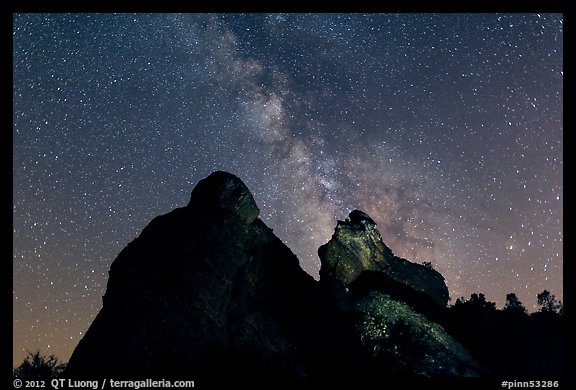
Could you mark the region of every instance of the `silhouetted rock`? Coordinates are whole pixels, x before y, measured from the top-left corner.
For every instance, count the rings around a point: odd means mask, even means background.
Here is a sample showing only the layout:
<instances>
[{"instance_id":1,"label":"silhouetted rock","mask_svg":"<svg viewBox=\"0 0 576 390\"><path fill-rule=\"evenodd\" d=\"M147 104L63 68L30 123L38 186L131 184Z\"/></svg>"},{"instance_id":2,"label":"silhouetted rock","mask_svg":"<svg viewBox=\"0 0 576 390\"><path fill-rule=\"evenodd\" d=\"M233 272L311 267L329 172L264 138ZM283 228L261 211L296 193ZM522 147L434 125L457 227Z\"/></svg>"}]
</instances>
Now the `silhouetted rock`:
<instances>
[{"instance_id":1,"label":"silhouetted rock","mask_svg":"<svg viewBox=\"0 0 576 390\"><path fill-rule=\"evenodd\" d=\"M239 217L243 221L248 224L252 223L259 215L259 209L256 204L251 193L244 183L236 175L221 171L217 171L212 174L198 183L192 192L190 201L187 207L194 208L223 209L228 210Z\"/></svg>"},{"instance_id":2,"label":"silhouetted rock","mask_svg":"<svg viewBox=\"0 0 576 390\"><path fill-rule=\"evenodd\" d=\"M320 249L322 262L321 281L317 282L302 270L296 257L258 217L259 211L249 190L239 178L226 172L215 172L195 186L188 205L153 219L140 235L123 249L111 266L102 308L70 359L64 376L82 378L157 378L180 377L192 378L206 385L230 378L273 379L310 378L355 378L362 371L362 377L401 374L428 376L478 375L478 367L462 347L448 336L425 308L446 305L447 291L441 275L426 267L395 257L383 241L373 220L363 212L353 211L348 222L339 222L332 240Z\"/></svg>"},{"instance_id":3,"label":"silhouetted rock","mask_svg":"<svg viewBox=\"0 0 576 390\"><path fill-rule=\"evenodd\" d=\"M347 289L355 282L364 271L376 271L385 275L389 279L427 296L440 308L445 308L449 297L448 289L441 274L431 268L405 260L394 255L391 250L385 245L374 221L365 212L355 210L350 213L350 219L345 221L338 221L335 231L330 241L319 248L319 255L321 260L320 279L326 283L340 285Z\"/></svg>"},{"instance_id":4,"label":"silhouetted rock","mask_svg":"<svg viewBox=\"0 0 576 390\"><path fill-rule=\"evenodd\" d=\"M285 375L299 376L306 369L293 357L303 354L298 325L283 318L315 321L305 313L323 312L314 305L320 302L315 296L316 282L300 268L298 259L258 217L258 209L248 189L236 176L223 172L216 172L198 183L187 206L156 218L123 250L112 264L106 293L103 299L103 307L70 359L66 375L79 376L138 376L186 374L196 376L219 370L227 356L240 357L243 364L283 371Z\"/></svg>"}]
</instances>

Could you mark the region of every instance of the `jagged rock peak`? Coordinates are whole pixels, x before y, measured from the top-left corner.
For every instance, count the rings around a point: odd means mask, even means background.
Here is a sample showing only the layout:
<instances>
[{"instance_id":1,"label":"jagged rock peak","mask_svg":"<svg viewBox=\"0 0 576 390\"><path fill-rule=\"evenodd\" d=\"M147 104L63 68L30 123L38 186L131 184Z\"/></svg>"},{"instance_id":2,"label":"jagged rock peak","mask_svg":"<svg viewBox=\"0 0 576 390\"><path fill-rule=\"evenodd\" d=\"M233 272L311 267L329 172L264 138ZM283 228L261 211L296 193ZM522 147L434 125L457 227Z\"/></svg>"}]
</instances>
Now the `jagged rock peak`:
<instances>
[{"instance_id":1,"label":"jagged rock peak","mask_svg":"<svg viewBox=\"0 0 576 390\"><path fill-rule=\"evenodd\" d=\"M394 257L392 251L385 245L373 219L360 210L354 210L349 214L349 218L344 221L338 221L335 231L330 241L319 248L319 255L322 263L320 273L321 278L338 280L345 285L352 283L363 271L378 269L377 264L384 262L386 258Z\"/></svg>"},{"instance_id":2,"label":"jagged rock peak","mask_svg":"<svg viewBox=\"0 0 576 390\"><path fill-rule=\"evenodd\" d=\"M353 232L358 231L361 235L364 232L368 233L368 237L372 240L374 245L380 249L388 255L392 255L392 251L385 245L375 222L367 213L359 210L354 210L349 213L349 217L344 221L338 221L335 233L335 235L347 234L339 231L343 229L346 231Z\"/></svg>"},{"instance_id":3,"label":"jagged rock peak","mask_svg":"<svg viewBox=\"0 0 576 390\"><path fill-rule=\"evenodd\" d=\"M253 222L259 215L259 210L251 193L242 180L233 174L222 171L215 171L207 177L198 182L195 188L193 189L188 207L199 208L214 208L225 209L230 211L237 215L240 219L249 224Z\"/></svg>"},{"instance_id":4,"label":"jagged rock peak","mask_svg":"<svg viewBox=\"0 0 576 390\"><path fill-rule=\"evenodd\" d=\"M376 224L369 215L362 211L358 210L353 210L349 215L351 222L356 223L366 223L376 225Z\"/></svg>"},{"instance_id":5,"label":"jagged rock peak","mask_svg":"<svg viewBox=\"0 0 576 390\"><path fill-rule=\"evenodd\" d=\"M448 299L448 290L441 274L422 265L395 256L390 248L384 243L375 223L369 215L359 210L353 210L346 221L338 221L335 231L330 241L319 248L319 256L321 261L320 280L331 284L335 283L352 288L353 283L365 285L367 280L374 277L379 280L383 278L388 280L385 284L389 286L395 284L428 296L440 307L445 307ZM359 278L362 274L365 278Z\"/></svg>"},{"instance_id":6,"label":"jagged rock peak","mask_svg":"<svg viewBox=\"0 0 576 390\"><path fill-rule=\"evenodd\" d=\"M300 369L299 350L310 350L309 346L291 335L298 333L290 321L293 317L304 323L321 322L306 334L306 340L316 340L322 335L320 331L328 326L309 313L318 313L323 307L314 279L300 268L297 257L258 217L259 211L249 190L239 178L227 172L216 172L199 182L192 192L189 204L153 219L137 238L122 250L111 266L102 308L70 358L66 373L66 377L159 377L185 375L212 379L216 374L227 373L235 377L251 370L258 372L276 367L292 377ZM286 317L275 316L278 311ZM287 362L281 367L276 362Z\"/></svg>"}]
</instances>

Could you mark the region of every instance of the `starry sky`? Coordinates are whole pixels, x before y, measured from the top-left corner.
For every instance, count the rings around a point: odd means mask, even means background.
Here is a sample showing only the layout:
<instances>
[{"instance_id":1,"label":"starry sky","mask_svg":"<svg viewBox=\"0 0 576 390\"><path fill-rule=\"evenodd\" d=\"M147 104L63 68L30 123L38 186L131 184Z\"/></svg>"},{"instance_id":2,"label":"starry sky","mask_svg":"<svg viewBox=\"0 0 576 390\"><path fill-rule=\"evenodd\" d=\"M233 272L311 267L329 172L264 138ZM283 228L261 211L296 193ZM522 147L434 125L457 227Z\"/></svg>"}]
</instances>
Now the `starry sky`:
<instances>
[{"instance_id":1,"label":"starry sky","mask_svg":"<svg viewBox=\"0 0 576 390\"><path fill-rule=\"evenodd\" d=\"M30 349L67 360L102 305L110 265L121 250L140 233L152 218L187 204L194 184L217 169L236 173L250 188L261 210L261 218L298 255L303 269L318 279L317 248L329 240L337 221L358 207L375 219L386 244L398 255L415 262L429 261L446 279L452 300L479 291L502 308L507 293L514 292L530 311L536 310L536 294L547 289L563 300L563 15L555 14L43 14L13 14L13 359L16 366Z\"/></svg>"}]
</instances>

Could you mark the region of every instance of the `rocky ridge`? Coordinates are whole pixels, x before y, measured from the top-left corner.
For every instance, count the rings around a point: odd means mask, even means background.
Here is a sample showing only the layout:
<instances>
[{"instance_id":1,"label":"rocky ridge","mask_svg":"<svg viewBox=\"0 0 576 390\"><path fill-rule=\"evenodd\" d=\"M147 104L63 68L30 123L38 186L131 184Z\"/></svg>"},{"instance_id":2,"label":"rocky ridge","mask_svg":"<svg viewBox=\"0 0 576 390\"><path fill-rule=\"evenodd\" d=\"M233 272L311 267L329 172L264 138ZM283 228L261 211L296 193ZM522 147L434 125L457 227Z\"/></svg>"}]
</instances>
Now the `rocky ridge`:
<instances>
[{"instance_id":1,"label":"rocky ridge","mask_svg":"<svg viewBox=\"0 0 576 390\"><path fill-rule=\"evenodd\" d=\"M393 375L440 376L478 376L484 369L435 320L448 301L448 291L441 275L432 269L395 256L384 243L375 223L367 214L357 210L350 213L349 220L339 221L332 239L318 250L322 264L319 283L303 271L296 256L272 232L259 217L259 210L249 190L239 178L227 172L216 172L196 184L188 205L156 218L118 256L111 266L103 307L72 355L65 374L70 377L146 378L153 377L191 377L213 381L224 376L270 378L326 378L336 372L353 376L358 372Z\"/></svg>"}]
</instances>

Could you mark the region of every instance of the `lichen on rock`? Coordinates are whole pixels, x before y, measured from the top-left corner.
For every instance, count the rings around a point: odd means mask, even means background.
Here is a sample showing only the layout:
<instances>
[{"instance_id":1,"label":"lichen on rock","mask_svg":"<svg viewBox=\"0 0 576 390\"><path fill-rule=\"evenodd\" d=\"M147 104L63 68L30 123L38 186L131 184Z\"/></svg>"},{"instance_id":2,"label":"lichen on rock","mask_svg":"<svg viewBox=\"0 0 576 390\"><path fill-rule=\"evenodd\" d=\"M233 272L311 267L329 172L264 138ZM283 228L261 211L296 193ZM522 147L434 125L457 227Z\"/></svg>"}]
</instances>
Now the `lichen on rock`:
<instances>
[{"instance_id":1,"label":"lichen on rock","mask_svg":"<svg viewBox=\"0 0 576 390\"><path fill-rule=\"evenodd\" d=\"M464 348L450 336L446 332L439 324L430 321L404 303L393 299L388 295L377 292L373 292L356 303L355 309L360 315L357 320L356 327L360 341L369 354L376 360L381 362L387 369L396 374L424 376L430 377L439 376L480 376L482 369Z\"/></svg>"}]
</instances>

